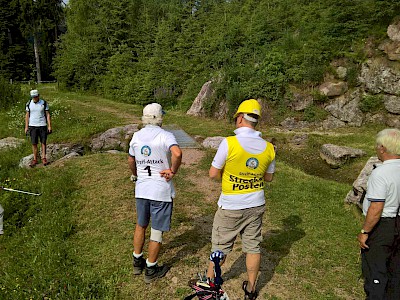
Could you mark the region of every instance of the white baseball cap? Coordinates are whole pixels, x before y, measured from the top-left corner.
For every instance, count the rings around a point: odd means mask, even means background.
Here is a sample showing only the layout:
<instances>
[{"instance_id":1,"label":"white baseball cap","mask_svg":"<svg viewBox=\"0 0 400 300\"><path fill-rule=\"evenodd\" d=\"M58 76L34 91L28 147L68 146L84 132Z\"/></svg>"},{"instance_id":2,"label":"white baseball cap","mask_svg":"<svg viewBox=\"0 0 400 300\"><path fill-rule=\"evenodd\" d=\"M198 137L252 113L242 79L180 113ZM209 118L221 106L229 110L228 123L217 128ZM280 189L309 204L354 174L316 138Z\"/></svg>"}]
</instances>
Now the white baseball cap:
<instances>
[{"instance_id":1,"label":"white baseball cap","mask_svg":"<svg viewBox=\"0 0 400 300\"><path fill-rule=\"evenodd\" d=\"M38 90L31 90L30 93L31 98L32 97L36 97L40 95L39 94Z\"/></svg>"},{"instance_id":2,"label":"white baseball cap","mask_svg":"<svg viewBox=\"0 0 400 300\"><path fill-rule=\"evenodd\" d=\"M160 104L156 103L153 103L146 105L143 110L143 117L154 118L158 118L162 117L165 113L162 109L162 107Z\"/></svg>"}]
</instances>

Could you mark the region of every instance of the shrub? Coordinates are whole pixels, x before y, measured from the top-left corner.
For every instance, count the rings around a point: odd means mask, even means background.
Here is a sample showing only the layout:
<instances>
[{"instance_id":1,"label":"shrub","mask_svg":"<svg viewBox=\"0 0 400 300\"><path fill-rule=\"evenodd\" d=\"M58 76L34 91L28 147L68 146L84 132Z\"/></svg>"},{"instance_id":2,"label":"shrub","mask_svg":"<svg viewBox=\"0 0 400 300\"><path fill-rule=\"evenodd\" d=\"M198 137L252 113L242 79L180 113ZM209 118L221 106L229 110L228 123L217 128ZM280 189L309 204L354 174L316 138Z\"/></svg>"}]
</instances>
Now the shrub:
<instances>
[{"instance_id":1,"label":"shrub","mask_svg":"<svg viewBox=\"0 0 400 300\"><path fill-rule=\"evenodd\" d=\"M358 78L359 71L357 67L355 66L351 66L353 67L348 68L346 76L346 80L349 86L350 87L354 87L358 86L359 83Z\"/></svg>"},{"instance_id":2,"label":"shrub","mask_svg":"<svg viewBox=\"0 0 400 300\"><path fill-rule=\"evenodd\" d=\"M315 122L324 120L328 114L324 109L313 105L308 107L304 110L304 114L303 116L305 121L311 122Z\"/></svg>"},{"instance_id":3,"label":"shrub","mask_svg":"<svg viewBox=\"0 0 400 300\"><path fill-rule=\"evenodd\" d=\"M321 93L318 90L314 90L311 92L314 102L318 104L322 104L328 102L329 98L329 97Z\"/></svg>"},{"instance_id":4,"label":"shrub","mask_svg":"<svg viewBox=\"0 0 400 300\"><path fill-rule=\"evenodd\" d=\"M365 113L369 112L371 113L376 112L382 109L383 107L383 96L381 95L370 95L366 94L368 95L364 95L360 102L359 107L361 111Z\"/></svg>"}]
</instances>

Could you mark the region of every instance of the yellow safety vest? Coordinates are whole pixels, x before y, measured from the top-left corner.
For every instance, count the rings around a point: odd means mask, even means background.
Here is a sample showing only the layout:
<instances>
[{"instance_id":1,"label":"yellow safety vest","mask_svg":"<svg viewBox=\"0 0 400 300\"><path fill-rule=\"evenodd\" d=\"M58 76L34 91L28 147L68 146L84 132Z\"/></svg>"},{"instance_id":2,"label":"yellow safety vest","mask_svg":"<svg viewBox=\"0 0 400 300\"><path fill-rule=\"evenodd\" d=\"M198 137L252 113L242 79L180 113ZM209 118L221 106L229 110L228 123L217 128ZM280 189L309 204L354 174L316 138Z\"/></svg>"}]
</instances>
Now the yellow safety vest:
<instances>
[{"instance_id":1,"label":"yellow safety vest","mask_svg":"<svg viewBox=\"0 0 400 300\"><path fill-rule=\"evenodd\" d=\"M269 165L275 157L275 153L272 144L268 143L264 151L258 154L253 154L246 151L243 148L240 144L236 136L227 137L228 147L228 153L222 176L222 193L228 195L252 193L263 189L265 184L264 179L264 175Z\"/></svg>"}]
</instances>

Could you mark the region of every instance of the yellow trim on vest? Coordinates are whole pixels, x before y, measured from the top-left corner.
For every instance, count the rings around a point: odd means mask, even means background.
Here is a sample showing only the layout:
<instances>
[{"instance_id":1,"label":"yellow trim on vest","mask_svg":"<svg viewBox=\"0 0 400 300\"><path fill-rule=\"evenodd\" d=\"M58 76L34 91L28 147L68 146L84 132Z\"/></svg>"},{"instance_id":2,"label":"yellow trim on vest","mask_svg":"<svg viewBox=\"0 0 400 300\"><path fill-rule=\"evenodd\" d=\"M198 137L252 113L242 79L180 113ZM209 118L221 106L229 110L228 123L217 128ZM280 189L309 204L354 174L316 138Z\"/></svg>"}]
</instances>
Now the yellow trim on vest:
<instances>
[{"instance_id":1,"label":"yellow trim on vest","mask_svg":"<svg viewBox=\"0 0 400 300\"><path fill-rule=\"evenodd\" d=\"M222 179L222 193L227 195L244 194L250 193L262 190L265 186L264 175L266 172L269 165L275 157L275 153L272 144L266 142L266 147L264 151L258 154L253 154L246 151L243 148L240 144L236 136L227 137L228 149L228 153L226 163L223 170Z\"/></svg>"}]
</instances>

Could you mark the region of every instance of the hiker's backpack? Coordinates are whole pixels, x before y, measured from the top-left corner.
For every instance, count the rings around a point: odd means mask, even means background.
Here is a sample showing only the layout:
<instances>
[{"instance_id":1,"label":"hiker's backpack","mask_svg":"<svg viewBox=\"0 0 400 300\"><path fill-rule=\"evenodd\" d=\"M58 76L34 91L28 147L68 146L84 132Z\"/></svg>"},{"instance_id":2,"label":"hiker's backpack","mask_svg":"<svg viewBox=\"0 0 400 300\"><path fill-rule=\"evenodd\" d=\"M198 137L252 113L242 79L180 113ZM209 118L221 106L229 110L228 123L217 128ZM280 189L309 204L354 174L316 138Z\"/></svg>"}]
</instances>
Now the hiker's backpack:
<instances>
[{"instance_id":1,"label":"hiker's backpack","mask_svg":"<svg viewBox=\"0 0 400 300\"><path fill-rule=\"evenodd\" d=\"M219 285L215 285L206 281L199 281L195 279L193 279L188 282L189 287L190 287L196 292L184 298L184 300L190 300L196 297L200 300L223 300L228 299L225 292L223 291Z\"/></svg>"},{"instance_id":2,"label":"hiker's backpack","mask_svg":"<svg viewBox=\"0 0 400 300\"><path fill-rule=\"evenodd\" d=\"M221 286L223 282L221 275L220 261L222 261L224 257L224 252L217 250L210 254L210 260L214 262L214 271L215 275L214 282L209 281L206 276L200 276L199 280L193 279L188 282L189 286L195 291L195 293L186 297L184 300L190 300L197 296L199 300L229 300L227 294L222 290Z\"/></svg>"}]
</instances>

